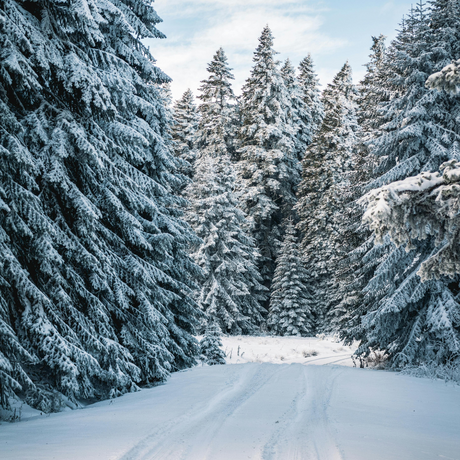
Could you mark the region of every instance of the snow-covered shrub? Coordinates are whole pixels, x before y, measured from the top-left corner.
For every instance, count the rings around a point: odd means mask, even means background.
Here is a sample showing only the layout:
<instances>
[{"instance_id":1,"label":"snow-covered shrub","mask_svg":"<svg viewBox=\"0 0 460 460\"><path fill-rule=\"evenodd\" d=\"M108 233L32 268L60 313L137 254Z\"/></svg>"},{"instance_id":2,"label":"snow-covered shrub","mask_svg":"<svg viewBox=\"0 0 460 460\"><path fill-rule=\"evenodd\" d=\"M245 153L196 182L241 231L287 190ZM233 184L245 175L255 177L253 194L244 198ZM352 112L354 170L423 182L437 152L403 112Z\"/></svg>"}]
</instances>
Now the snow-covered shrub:
<instances>
[{"instance_id":1,"label":"snow-covered shrub","mask_svg":"<svg viewBox=\"0 0 460 460\"><path fill-rule=\"evenodd\" d=\"M219 365L226 364L225 356L226 358L225 352L221 349L222 345L221 336L221 329L217 323L211 323L207 326L204 337L200 340L200 357L203 362L209 365Z\"/></svg>"}]
</instances>

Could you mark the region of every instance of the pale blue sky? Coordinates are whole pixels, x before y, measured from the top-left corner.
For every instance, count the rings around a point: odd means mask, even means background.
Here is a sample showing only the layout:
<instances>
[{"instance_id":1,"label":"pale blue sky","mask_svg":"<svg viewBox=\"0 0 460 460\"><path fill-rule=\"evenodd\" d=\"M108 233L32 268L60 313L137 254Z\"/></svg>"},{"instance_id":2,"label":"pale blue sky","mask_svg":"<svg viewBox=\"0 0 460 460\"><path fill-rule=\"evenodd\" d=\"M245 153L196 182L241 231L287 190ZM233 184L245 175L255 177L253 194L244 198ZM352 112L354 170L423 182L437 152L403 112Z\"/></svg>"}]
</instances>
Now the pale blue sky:
<instances>
[{"instance_id":1,"label":"pale blue sky","mask_svg":"<svg viewBox=\"0 0 460 460\"><path fill-rule=\"evenodd\" d=\"M258 44L258 38L264 25L268 23L272 30L275 38L274 48L280 52L279 59L284 61L288 56L296 67L304 56L311 53L323 87L331 80L347 59L353 67L355 82L362 78L372 42L370 36L382 33L388 37L388 42L394 38L399 23L414 2L402 0L200 0L187 1L180 0L155 0L154 7L164 22L158 28L169 37L164 40L147 40L148 44L160 67L173 79L172 88L174 98L179 98L189 86L196 96L201 81L207 77L206 67L217 49L222 46L226 52L235 76L234 90L238 94L251 69L253 53Z\"/></svg>"}]
</instances>

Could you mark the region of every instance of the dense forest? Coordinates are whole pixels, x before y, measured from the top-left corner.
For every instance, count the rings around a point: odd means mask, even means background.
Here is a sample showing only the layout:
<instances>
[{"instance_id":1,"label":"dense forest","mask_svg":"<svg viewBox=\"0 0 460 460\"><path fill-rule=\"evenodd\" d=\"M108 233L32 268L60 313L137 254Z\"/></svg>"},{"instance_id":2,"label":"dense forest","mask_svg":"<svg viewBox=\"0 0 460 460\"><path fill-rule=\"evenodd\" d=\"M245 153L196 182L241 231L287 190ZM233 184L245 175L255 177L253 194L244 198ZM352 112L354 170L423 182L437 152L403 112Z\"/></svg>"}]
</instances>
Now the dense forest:
<instances>
[{"instance_id":1,"label":"dense forest","mask_svg":"<svg viewBox=\"0 0 460 460\"><path fill-rule=\"evenodd\" d=\"M166 380L170 373L195 365L198 356L214 365L223 362L219 334L312 336L331 333L347 343L361 342L356 354L363 359L376 349L385 354L388 369L424 366L460 366L460 219L460 95L460 1L452 0L419 1L403 18L395 39L387 45L384 35L373 37L364 79L355 85L348 61L322 91L309 53L295 69L289 59L279 63L270 26L264 27L253 57L253 66L239 97L235 96L231 66L222 47L209 59L208 74L195 95L189 90L173 103L167 76L157 66L143 38L164 38L156 25L161 21L148 0L83 0L79 2L0 0L0 406L6 409L14 396L45 412L118 395ZM201 346L195 336L204 335Z\"/></svg>"}]
</instances>

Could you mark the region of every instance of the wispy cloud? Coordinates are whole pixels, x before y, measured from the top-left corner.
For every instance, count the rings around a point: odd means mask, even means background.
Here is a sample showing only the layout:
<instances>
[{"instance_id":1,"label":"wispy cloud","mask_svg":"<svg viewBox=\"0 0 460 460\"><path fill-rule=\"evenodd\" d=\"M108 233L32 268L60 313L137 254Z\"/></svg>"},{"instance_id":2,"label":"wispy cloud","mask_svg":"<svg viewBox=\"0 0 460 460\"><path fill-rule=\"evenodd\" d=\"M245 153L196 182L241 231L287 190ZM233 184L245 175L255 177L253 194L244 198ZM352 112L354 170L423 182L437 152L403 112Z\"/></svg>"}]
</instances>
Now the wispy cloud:
<instances>
[{"instance_id":1,"label":"wispy cloud","mask_svg":"<svg viewBox=\"0 0 460 460\"><path fill-rule=\"evenodd\" d=\"M206 67L216 50L222 45L228 56L230 65L234 68L235 80L234 85L237 93L249 74L252 63L252 54L258 44L257 40L265 24L269 24L275 37L275 49L280 52L280 60L290 56L293 62L298 62L310 52L313 56L330 52L347 44L346 40L330 36L322 31L323 20L321 15L324 10L314 3L303 0L196 0L192 3L181 0L156 0L155 8L165 21L164 27L160 27L172 38L162 41L155 40L150 42L152 53L157 60L160 67L173 78L173 94L177 99L189 86L195 93L201 80L206 78Z\"/></svg>"}]
</instances>

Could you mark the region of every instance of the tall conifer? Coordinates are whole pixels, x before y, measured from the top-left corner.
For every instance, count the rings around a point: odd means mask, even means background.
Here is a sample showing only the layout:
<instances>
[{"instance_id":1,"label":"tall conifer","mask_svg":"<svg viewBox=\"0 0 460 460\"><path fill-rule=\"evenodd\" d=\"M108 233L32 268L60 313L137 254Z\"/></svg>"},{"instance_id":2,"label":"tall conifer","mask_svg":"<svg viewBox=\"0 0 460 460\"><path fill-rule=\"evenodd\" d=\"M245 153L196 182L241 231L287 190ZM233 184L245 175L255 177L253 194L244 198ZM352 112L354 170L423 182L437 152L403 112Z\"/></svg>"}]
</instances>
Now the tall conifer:
<instances>
[{"instance_id":1,"label":"tall conifer","mask_svg":"<svg viewBox=\"0 0 460 460\"><path fill-rule=\"evenodd\" d=\"M254 65L250 76L244 85L241 100L242 127L240 131L239 167L244 183L244 192L242 196L243 207L251 220L254 235L262 255L260 263L265 284L269 287L273 275L276 257L281 243L282 233L281 223L284 218L290 216L294 205L296 188L300 178L300 166L295 151L295 131L290 122L291 102L275 57L277 53L273 49L273 37L268 25L263 30L253 59Z\"/></svg>"},{"instance_id":2,"label":"tall conifer","mask_svg":"<svg viewBox=\"0 0 460 460\"><path fill-rule=\"evenodd\" d=\"M181 99L177 100L174 105L174 122L171 128L172 136L174 143L174 153L176 157L183 161L180 166L181 172L189 177L193 177L193 167L196 156L196 134L199 118L197 109L192 91L189 89L182 95Z\"/></svg>"},{"instance_id":3,"label":"tall conifer","mask_svg":"<svg viewBox=\"0 0 460 460\"><path fill-rule=\"evenodd\" d=\"M198 271L186 253L188 244L195 239L187 225L180 220L179 208L184 204L171 193L181 182L170 147L169 118L160 86L170 79L159 70L140 38L164 36L155 28L160 19L149 3L139 0L134 9L130 1L97 3L91 2L50 3L7 0L0 4L0 137L0 247L0 342L8 341L0 360L1 392L14 390L18 382L29 403L46 411L59 408L55 395L64 394L71 400L117 395L135 388L137 383L163 381L171 371L192 365L199 346L192 336L199 312L191 298L191 275Z\"/></svg>"},{"instance_id":4,"label":"tall conifer","mask_svg":"<svg viewBox=\"0 0 460 460\"><path fill-rule=\"evenodd\" d=\"M411 12L389 51L395 59L385 60L397 92L395 96L382 104L386 123L383 128L383 134L373 142L373 153L382 159L379 169L381 176L371 183L371 187L381 186L423 171L436 171L443 161L457 157L458 126L453 119L458 111L458 99L448 97L445 93L426 89L424 84L428 76L445 65L448 38L459 24L448 17L452 6L458 2L434 2L434 7L430 12L421 1ZM436 251L434 237L415 242L406 249L402 247L397 248L386 240L384 245L371 250L380 252L379 264L372 279L366 288L365 306L367 313L361 321L364 338L359 353L368 353L371 348L385 349L390 357L390 362L395 366L411 365L426 362L442 362L449 354L447 336L454 327L455 320L447 312L457 300L458 280L441 279L422 282L418 273L421 265ZM441 323L431 320L437 317L447 319ZM452 26L443 28L444 21Z\"/></svg>"},{"instance_id":5,"label":"tall conifer","mask_svg":"<svg viewBox=\"0 0 460 460\"><path fill-rule=\"evenodd\" d=\"M324 116L324 110L320 95L321 97L319 86L320 86L318 77L314 70L313 61L311 56L309 53L300 63L298 68L299 72L298 79L300 88L303 93L303 99L307 109L311 113L312 126L312 130L309 135L310 139L309 143L311 142L315 134L321 126Z\"/></svg>"},{"instance_id":6,"label":"tall conifer","mask_svg":"<svg viewBox=\"0 0 460 460\"><path fill-rule=\"evenodd\" d=\"M291 219L287 225L284 240L277 261L270 298L270 308L267 321L268 326L271 332L280 335L312 336L314 332L314 300L304 283L308 278L297 240L296 231Z\"/></svg>"},{"instance_id":7,"label":"tall conifer","mask_svg":"<svg viewBox=\"0 0 460 460\"><path fill-rule=\"evenodd\" d=\"M224 332L234 334L248 334L258 332L263 320L264 308L260 305L265 299L265 288L260 284L261 278L256 264L258 255L253 238L248 234L249 230L246 215L238 206L237 187L237 177L228 150L228 128L231 121L229 101L234 97L229 81L233 78L227 63L227 59L223 50L219 49L208 67L209 78L202 82L200 98L202 103L199 107L201 118L197 132L198 146L198 157L195 163L195 173L194 180L185 191L190 203L187 219L203 242L196 246L193 256L197 263L204 270L197 298L200 306L206 315L206 323L217 323Z\"/></svg>"},{"instance_id":8,"label":"tall conifer","mask_svg":"<svg viewBox=\"0 0 460 460\"><path fill-rule=\"evenodd\" d=\"M301 244L306 261L306 266L309 274L308 287L315 299L317 324L318 330L327 330L331 327L327 324L326 316L336 295L334 282L339 262L346 251L347 243L342 237L346 228L347 204L351 201L350 174L355 166L356 158L358 124L356 118L356 102L357 92L351 77L351 68L347 62L325 90L322 99L325 111L325 115L321 128L308 148L302 164L302 181L299 187L298 202L295 208L299 217L298 227L303 236Z\"/></svg>"}]
</instances>

